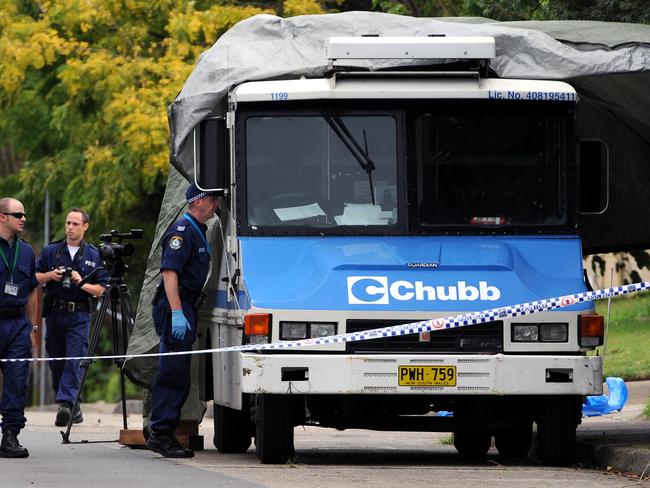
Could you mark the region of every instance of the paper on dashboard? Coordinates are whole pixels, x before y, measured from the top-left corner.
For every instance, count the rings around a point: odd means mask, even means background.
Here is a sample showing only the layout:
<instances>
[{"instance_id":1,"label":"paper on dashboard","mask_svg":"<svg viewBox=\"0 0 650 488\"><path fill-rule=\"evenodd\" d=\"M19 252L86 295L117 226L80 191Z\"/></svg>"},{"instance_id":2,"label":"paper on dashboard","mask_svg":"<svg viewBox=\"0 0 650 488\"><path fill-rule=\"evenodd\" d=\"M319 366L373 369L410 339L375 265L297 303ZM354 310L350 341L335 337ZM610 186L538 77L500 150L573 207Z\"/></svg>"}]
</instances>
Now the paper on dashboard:
<instances>
[{"instance_id":1,"label":"paper on dashboard","mask_svg":"<svg viewBox=\"0 0 650 488\"><path fill-rule=\"evenodd\" d=\"M273 209L275 213L281 221L287 221L312 218L319 216L325 216L326 214L318 204L319 203L312 203L312 204L300 206Z\"/></svg>"},{"instance_id":2,"label":"paper on dashboard","mask_svg":"<svg viewBox=\"0 0 650 488\"><path fill-rule=\"evenodd\" d=\"M342 225L385 225L392 218L393 212L391 211L383 211L379 205L345 203L344 211L342 215L336 216L334 217L337 224Z\"/></svg>"}]
</instances>

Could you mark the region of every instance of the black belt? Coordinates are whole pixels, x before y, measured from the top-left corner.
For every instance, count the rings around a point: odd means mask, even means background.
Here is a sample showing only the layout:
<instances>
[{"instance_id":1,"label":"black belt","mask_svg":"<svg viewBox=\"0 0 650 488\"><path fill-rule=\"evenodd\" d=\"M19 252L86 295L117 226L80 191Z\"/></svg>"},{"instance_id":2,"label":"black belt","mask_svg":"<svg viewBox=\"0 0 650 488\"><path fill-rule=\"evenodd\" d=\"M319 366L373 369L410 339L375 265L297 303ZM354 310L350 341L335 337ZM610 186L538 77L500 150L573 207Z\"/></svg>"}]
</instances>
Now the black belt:
<instances>
[{"instance_id":1,"label":"black belt","mask_svg":"<svg viewBox=\"0 0 650 488\"><path fill-rule=\"evenodd\" d=\"M193 290L180 287L179 290L179 295L181 299L185 299L189 301L193 301L201 295L201 290Z\"/></svg>"},{"instance_id":2,"label":"black belt","mask_svg":"<svg viewBox=\"0 0 650 488\"><path fill-rule=\"evenodd\" d=\"M195 291L195 290L186 289L181 287L179 293L181 299L191 303L192 307L195 309L199 309L202 305L207 295L200 290Z\"/></svg>"},{"instance_id":3,"label":"black belt","mask_svg":"<svg viewBox=\"0 0 650 488\"><path fill-rule=\"evenodd\" d=\"M81 302L74 301L70 301L63 299L54 299L53 303L53 307L58 310L69 312L85 312L90 311L90 306L88 301L79 301Z\"/></svg>"},{"instance_id":4,"label":"black belt","mask_svg":"<svg viewBox=\"0 0 650 488\"><path fill-rule=\"evenodd\" d=\"M12 319L21 318L24 314L24 307L10 307L8 308L0 308L0 319Z\"/></svg>"}]
</instances>

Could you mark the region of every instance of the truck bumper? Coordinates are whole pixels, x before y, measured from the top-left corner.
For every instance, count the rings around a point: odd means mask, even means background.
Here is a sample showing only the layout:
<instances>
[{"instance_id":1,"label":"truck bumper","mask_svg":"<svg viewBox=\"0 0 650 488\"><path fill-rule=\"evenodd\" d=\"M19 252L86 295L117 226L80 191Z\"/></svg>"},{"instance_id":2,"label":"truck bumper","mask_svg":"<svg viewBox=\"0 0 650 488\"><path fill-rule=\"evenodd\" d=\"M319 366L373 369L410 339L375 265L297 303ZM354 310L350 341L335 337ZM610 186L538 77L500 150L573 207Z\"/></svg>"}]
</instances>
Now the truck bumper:
<instances>
[{"instance_id":1,"label":"truck bumper","mask_svg":"<svg viewBox=\"0 0 650 488\"><path fill-rule=\"evenodd\" d=\"M246 393L293 394L418 394L443 395L602 395L602 359L598 356L588 356L486 355L459 356L445 355L350 355L268 354L242 353L242 391ZM399 366L456 366L456 384L452 386L400 386L398 376Z\"/></svg>"}]
</instances>

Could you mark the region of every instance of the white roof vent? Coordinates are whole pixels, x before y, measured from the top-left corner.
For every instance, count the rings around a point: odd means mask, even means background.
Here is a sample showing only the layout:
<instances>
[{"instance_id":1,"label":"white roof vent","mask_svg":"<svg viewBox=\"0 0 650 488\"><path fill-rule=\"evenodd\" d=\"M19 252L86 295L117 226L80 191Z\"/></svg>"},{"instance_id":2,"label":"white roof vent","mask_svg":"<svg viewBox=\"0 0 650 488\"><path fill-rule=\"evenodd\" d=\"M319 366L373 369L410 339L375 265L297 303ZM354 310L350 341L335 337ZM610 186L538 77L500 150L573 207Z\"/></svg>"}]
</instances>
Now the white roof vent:
<instances>
[{"instance_id":1,"label":"white roof vent","mask_svg":"<svg viewBox=\"0 0 650 488\"><path fill-rule=\"evenodd\" d=\"M331 37L326 45L326 57L331 60L338 59L492 59L496 57L495 39L491 37L437 37Z\"/></svg>"}]
</instances>

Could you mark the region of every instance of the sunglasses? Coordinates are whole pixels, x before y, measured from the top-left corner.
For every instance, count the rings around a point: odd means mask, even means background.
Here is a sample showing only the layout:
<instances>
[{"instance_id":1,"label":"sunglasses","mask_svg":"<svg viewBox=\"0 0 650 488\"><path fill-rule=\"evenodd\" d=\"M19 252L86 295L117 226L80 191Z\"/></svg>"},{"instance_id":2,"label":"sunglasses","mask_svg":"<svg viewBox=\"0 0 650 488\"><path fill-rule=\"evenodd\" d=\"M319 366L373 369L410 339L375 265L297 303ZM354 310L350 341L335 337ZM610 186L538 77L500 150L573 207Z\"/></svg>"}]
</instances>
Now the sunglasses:
<instances>
[{"instance_id":1,"label":"sunglasses","mask_svg":"<svg viewBox=\"0 0 650 488\"><path fill-rule=\"evenodd\" d=\"M10 215L16 218L17 219L21 219L27 216L26 215L26 214L22 212L3 212L4 215Z\"/></svg>"}]
</instances>

